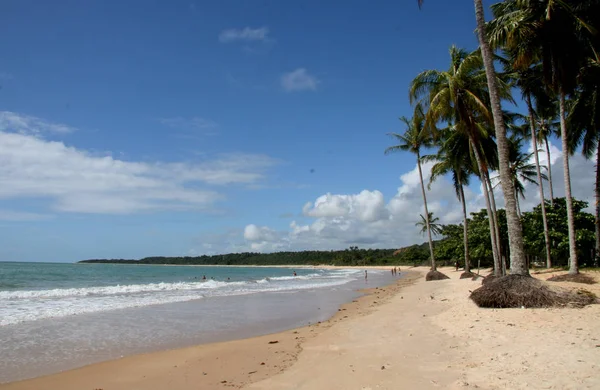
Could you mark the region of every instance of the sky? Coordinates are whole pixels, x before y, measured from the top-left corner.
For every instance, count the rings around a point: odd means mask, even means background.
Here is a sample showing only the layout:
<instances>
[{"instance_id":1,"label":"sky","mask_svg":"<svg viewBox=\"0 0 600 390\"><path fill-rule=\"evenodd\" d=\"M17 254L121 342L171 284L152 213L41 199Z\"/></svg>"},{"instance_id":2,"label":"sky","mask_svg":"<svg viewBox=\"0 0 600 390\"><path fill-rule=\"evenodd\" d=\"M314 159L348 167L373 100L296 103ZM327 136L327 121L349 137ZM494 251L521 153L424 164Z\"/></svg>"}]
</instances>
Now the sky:
<instances>
[{"instance_id":1,"label":"sky","mask_svg":"<svg viewBox=\"0 0 600 390\"><path fill-rule=\"evenodd\" d=\"M471 1L428 0L420 11L414 1L385 1L374 4L362 1L198 1L4 0L0 5L0 80L0 261L38 261L69 262L93 258L139 258L147 256L190 256L231 252L360 248L393 248L424 241L414 225L423 211L415 156L407 153L384 156L383 150L394 143L387 133L404 131L398 117L411 115L407 85L423 69L447 69L451 44L471 50L477 47L473 5ZM445 223L460 222L461 210L448 178L440 178L428 190L430 209ZM574 196L591 200L593 164L575 155L572 160ZM560 143L553 139L551 156L556 196L563 194ZM467 190L469 212L485 207L477 180ZM522 208L526 211L539 202L536 188L528 189ZM423 166L427 181L431 165Z\"/></svg>"}]
</instances>

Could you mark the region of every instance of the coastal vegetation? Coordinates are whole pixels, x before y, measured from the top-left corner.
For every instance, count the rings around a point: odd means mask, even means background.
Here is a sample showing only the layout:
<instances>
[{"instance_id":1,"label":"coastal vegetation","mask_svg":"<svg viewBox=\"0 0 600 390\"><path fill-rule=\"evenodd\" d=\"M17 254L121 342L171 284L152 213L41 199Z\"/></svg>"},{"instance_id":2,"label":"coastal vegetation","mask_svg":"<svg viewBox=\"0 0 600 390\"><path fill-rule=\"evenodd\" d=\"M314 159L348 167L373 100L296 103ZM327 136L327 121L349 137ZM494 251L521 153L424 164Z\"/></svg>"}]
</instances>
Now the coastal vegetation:
<instances>
[{"instance_id":1,"label":"coastal vegetation","mask_svg":"<svg viewBox=\"0 0 600 390\"><path fill-rule=\"evenodd\" d=\"M472 52L452 46L450 50L450 64L446 70L426 70L417 75L410 85L409 94L411 101L419 111L418 118L424 117L421 133L410 137L420 139L420 144L437 147L437 154L426 158L440 161L438 171L452 174L458 198L463 202L463 226L462 243L465 272L470 272L470 257L481 255L470 242L482 239L469 229L464 206L463 186L470 174L480 180L486 206L485 215L475 215L474 224L486 219L489 227L483 250L491 252L495 281L482 287L479 296L492 297L502 295L504 303L474 298L475 302L486 307L501 307L515 305L520 301L542 302L553 301L529 277L530 259L544 258L546 267L567 262L571 279L577 282L580 264L595 262L600 251L600 174L597 169L595 184L596 201L594 249L589 248L590 237L587 229L578 230L576 221L582 208L572 196L569 158L582 144L584 157L599 159L600 109L600 66L600 0L560 0L505 0L491 6L493 19L486 24L482 0L474 0L479 48ZM558 135L563 150L562 157L565 196L562 202L556 202L550 181L550 203L546 202L543 186L543 180L551 180L550 166L541 166L537 145L544 140L549 155L548 138ZM528 214L521 211L519 199L524 198L525 183L537 185L541 202L537 209ZM497 210L494 189L490 175L493 170L499 173L495 180L501 186L505 210ZM519 91L526 106L526 115L508 111L501 106L513 107L517 104L512 91ZM458 229L446 228L446 235L454 237L454 247L446 240L444 246L457 251ZM524 138L530 138L532 153L522 153ZM423 191L427 232L431 234L426 199ZM566 232L562 222L549 220L560 215L566 223ZM431 251L432 272L435 268L434 252ZM439 177L440 172L432 172L431 178Z\"/></svg>"},{"instance_id":2,"label":"coastal vegetation","mask_svg":"<svg viewBox=\"0 0 600 390\"><path fill-rule=\"evenodd\" d=\"M159 264L180 265L294 265L381 266L389 265L414 266L430 265L430 251L429 242L396 249L363 249L353 246L344 250L261 253L234 253L214 255L170 257L148 257L138 260L116 259L94 259L81 261L81 263ZM430 212L430 220L440 232L436 235L439 239L433 242L434 254L437 262L444 266L453 266L458 262L460 267L466 267L466 252L474 266L485 268L493 266L493 256L490 246L490 233L486 209L473 213L467 218L469 250L465 252L464 241L464 223L439 225L434 214ZM556 266L568 267L568 230L566 215L566 203L564 198L558 198L553 201L554 207L546 200L548 219L552 233L552 256ZM524 248L529 266L543 267L545 246L542 225L541 205L537 205L532 211L523 212L522 217L524 229ZM578 236L578 253L583 266L594 266L595 228L593 215L584 211L588 206L587 202L574 199L575 225ZM508 251L508 238L505 212L500 208L497 212L501 246ZM419 229L423 230L422 221L418 224Z\"/></svg>"}]
</instances>

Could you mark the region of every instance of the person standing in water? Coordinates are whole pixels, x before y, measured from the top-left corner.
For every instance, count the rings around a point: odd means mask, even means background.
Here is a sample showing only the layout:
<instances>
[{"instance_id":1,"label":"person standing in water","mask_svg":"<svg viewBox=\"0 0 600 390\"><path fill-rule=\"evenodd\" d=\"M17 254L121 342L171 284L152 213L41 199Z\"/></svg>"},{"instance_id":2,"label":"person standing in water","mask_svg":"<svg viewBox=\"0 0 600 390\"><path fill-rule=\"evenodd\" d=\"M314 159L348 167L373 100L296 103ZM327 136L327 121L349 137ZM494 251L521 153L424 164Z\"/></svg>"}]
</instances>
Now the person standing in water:
<instances>
[{"instance_id":1,"label":"person standing in water","mask_svg":"<svg viewBox=\"0 0 600 390\"><path fill-rule=\"evenodd\" d=\"M365 269L365 282L368 278L367 269L366 271Z\"/></svg>"},{"instance_id":2,"label":"person standing in water","mask_svg":"<svg viewBox=\"0 0 600 390\"><path fill-rule=\"evenodd\" d=\"M298 275L297 274L294 270L293 272L293 275L294 277Z\"/></svg>"}]
</instances>

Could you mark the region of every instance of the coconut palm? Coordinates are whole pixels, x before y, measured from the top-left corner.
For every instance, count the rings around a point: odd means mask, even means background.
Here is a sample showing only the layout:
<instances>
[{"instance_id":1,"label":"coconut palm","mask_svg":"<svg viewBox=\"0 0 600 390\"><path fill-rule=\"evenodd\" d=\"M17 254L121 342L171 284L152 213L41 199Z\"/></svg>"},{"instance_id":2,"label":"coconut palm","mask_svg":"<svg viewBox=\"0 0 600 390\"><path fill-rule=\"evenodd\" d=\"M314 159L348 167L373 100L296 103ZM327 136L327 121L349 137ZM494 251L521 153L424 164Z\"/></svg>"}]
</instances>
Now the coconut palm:
<instances>
[{"instance_id":1,"label":"coconut palm","mask_svg":"<svg viewBox=\"0 0 600 390\"><path fill-rule=\"evenodd\" d=\"M502 188L505 201L507 224L510 245L511 267L511 273L517 275L529 275L524 251L521 221L517 214L514 190L509 179L509 152L505 126L502 117L501 101L502 97L502 88L498 84L493 59L493 54L485 32L486 27L482 0L474 0L477 28L477 33L481 49L484 65L488 87L489 98L491 105L491 112L498 144L499 168L500 175L504 178ZM417 0L420 8L425 0Z\"/></svg>"},{"instance_id":2,"label":"coconut palm","mask_svg":"<svg viewBox=\"0 0 600 390\"><path fill-rule=\"evenodd\" d=\"M536 115L532 100L532 96L541 107L545 106L543 102L548 100L548 96L545 89L540 85L539 80L541 77L541 67L537 64L523 71L514 70L511 65L512 61L506 61L505 66L515 77L515 85L519 87L528 109L528 121L525 125L521 126L521 134L525 137L531 139L537 177L537 183L539 183L539 193L541 201L542 220L543 222L547 268L552 267L551 252L551 245L548 226L543 183L543 179L551 176L550 157L546 133L541 134L546 142L548 161L547 172L548 170L548 177L542 174L539 160L538 145L541 141L538 137L539 131L542 127L536 119ZM551 202L553 205L553 198L552 183L549 179ZM517 183L515 183L515 188L517 191ZM512 157L511 161L516 161Z\"/></svg>"},{"instance_id":3,"label":"coconut palm","mask_svg":"<svg viewBox=\"0 0 600 390\"><path fill-rule=\"evenodd\" d=\"M428 219L421 214L420 215L421 220L414 224L420 228L420 232L423 236L427 231L427 219L429 222L429 227L431 231L434 235L441 235L443 226L439 222L439 217L434 217L433 212L429 212Z\"/></svg>"},{"instance_id":4,"label":"coconut palm","mask_svg":"<svg viewBox=\"0 0 600 390\"><path fill-rule=\"evenodd\" d=\"M525 199L525 184L528 183L538 185L539 182L536 180L538 172L538 165L530 162L535 153L536 152L528 153L522 152L523 142L523 138L516 136L510 138L511 144L510 156L511 164L511 176L515 190L515 197L517 200L517 208L520 216L521 212L518 198ZM540 173L540 181L548 178L545 174Z\"/></svg>"},{"instance_id":5,"label":"coconut palm","mask_svg":"<svg viewBox=\"0 0 600 390\"><path fill-rule=\"evenodd\" d=\"M582 145L582 153L588 160L596 156L596 167L595 190L596 203L595 220L596 249L595 265L597 265L600 254L600 60L597 58L590 58L582 70L579 77L580 85L573 99L568 122L571 128L569 149L572 154L578 146Z\"/></svg>"},{"instance_id":6,"label":"coconut palm","mask_svg":"<svg viewBox=\"0 0 600 390\"><path fill-rule=\"evenodd\" d=\"M472 160L469 149L469 140L460 133L452 130L450 128L445 130L444 134L440 138L442 140L438 153L431 156L426 156L430 160L435 161L431 171L429 186L439 177L444 175L451 174L453 185L457 196L462 205L463 217L463 230L465 265L465 273L470 273L470 261L468 241L468 217L464 192L464 186L469 186L469 177L474 172Z\"/></svg>"},{"instance_id":7,"label":"coconut palm","mask_svg":"<svg viewBox=\"0 0 600 390\"><path fill-rule=\"evenodd\" d=\"M550 203L552 207L554 204L554 197L551 161L552 161L550 147L549 138L553 136L560 136L560 123L558 120L558 103L556 98L550 95L548 90L545 87L541 94L536 94L535 99L535 109L534 109L536 133L538 144L545 146L546 154L548 163L547 167Z\"/></svg>"},{"instance_id":8,"label":"coconut palm","mask_svg":"<svg viewBox=\"0 0 600 390\"><path fill-rule=\"evenodd\" d=\"M583 9L581 5L571 1L541 0L537 1L515 0L507 0L493 6L494 21L490 23L490 39L494 46L507 48L514 56L513 66L517 69L526 69L539 60L542 65L545 83L556 93L559 99L559 114L563 151L567 152L568 138L566 123L566 96L574 91L577 84L576 77L583 61L582 36L589 27L579 15ZM578 274L578 267L570 177L570 170L568 153L563 153L563 164L569 233L570 261L570 274Z\"/></svg>"},{"instance_id":9,"label":"coconut palm","mask_svg":"<svg viewBox=\"0 0 600 390\"><path fill-rule=\"evenodd\" d=\"M452 45L450 49L451 64L447 71L427 70L417 75L410 85L410 101L429 105L427 117L428 128L439 122L453 123L452 129L461 134L469 141L471 151L477 164L479 176L482 183L490 227L490 235L494 260L495 271L499 276L500 268L500 260L495 231L495 225L490 202L486 173L488 172L487 160L482 151L482 144L491 137L490 130L492 121L486 77L480 52L469 53ZM503 98L511 99L509 86L500 81L499 86Z\"/></svg>"},{"instance_id":10,"label":"coconut palm","mask_svg":"<svg viewBox=\"0 0 600 390\"><path fill-rule=\"evenodd\" d=\"M416 155L418 169L420 180L425 212L425 219L428 237L431 261L431 271L437 271L433 248L432 234L429 218L429 214L425 189L423 179L421 163L421 149L430 146L432 141L429 132L425 131L425 117L423 109L421 105L417 104L412 118L401 117L400 120L406 127L404 134L390 133L389 135L396 140L399 144L385 148L385 154L402 151L408 151Z\"/></svg>"}]
</instances>

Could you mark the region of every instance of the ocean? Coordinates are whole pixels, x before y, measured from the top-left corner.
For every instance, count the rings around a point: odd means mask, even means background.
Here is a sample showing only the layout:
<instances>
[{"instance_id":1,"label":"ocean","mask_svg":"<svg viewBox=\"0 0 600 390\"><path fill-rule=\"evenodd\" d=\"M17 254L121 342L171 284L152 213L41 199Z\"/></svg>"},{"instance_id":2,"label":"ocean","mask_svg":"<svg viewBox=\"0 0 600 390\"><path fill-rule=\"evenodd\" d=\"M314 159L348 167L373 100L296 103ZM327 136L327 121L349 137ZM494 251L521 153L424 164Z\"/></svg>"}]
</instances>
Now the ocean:
<instances>
[{"instance_id":1,"label":"ocean","mask_svg":"<svg viewBox=\"0 0 600 390\"><path fill-rule=\"evenodd\" d=\"M38 376L126 355L273 333L329 318L341 304L356 297L360 288L380 286L392 282L390 272L369 270L369 279L364 281L364 269L337 269L333 270L300 268L176 266L113 264L30 263L0 262L0 383Z\"/></svg>"}]
</instances>

